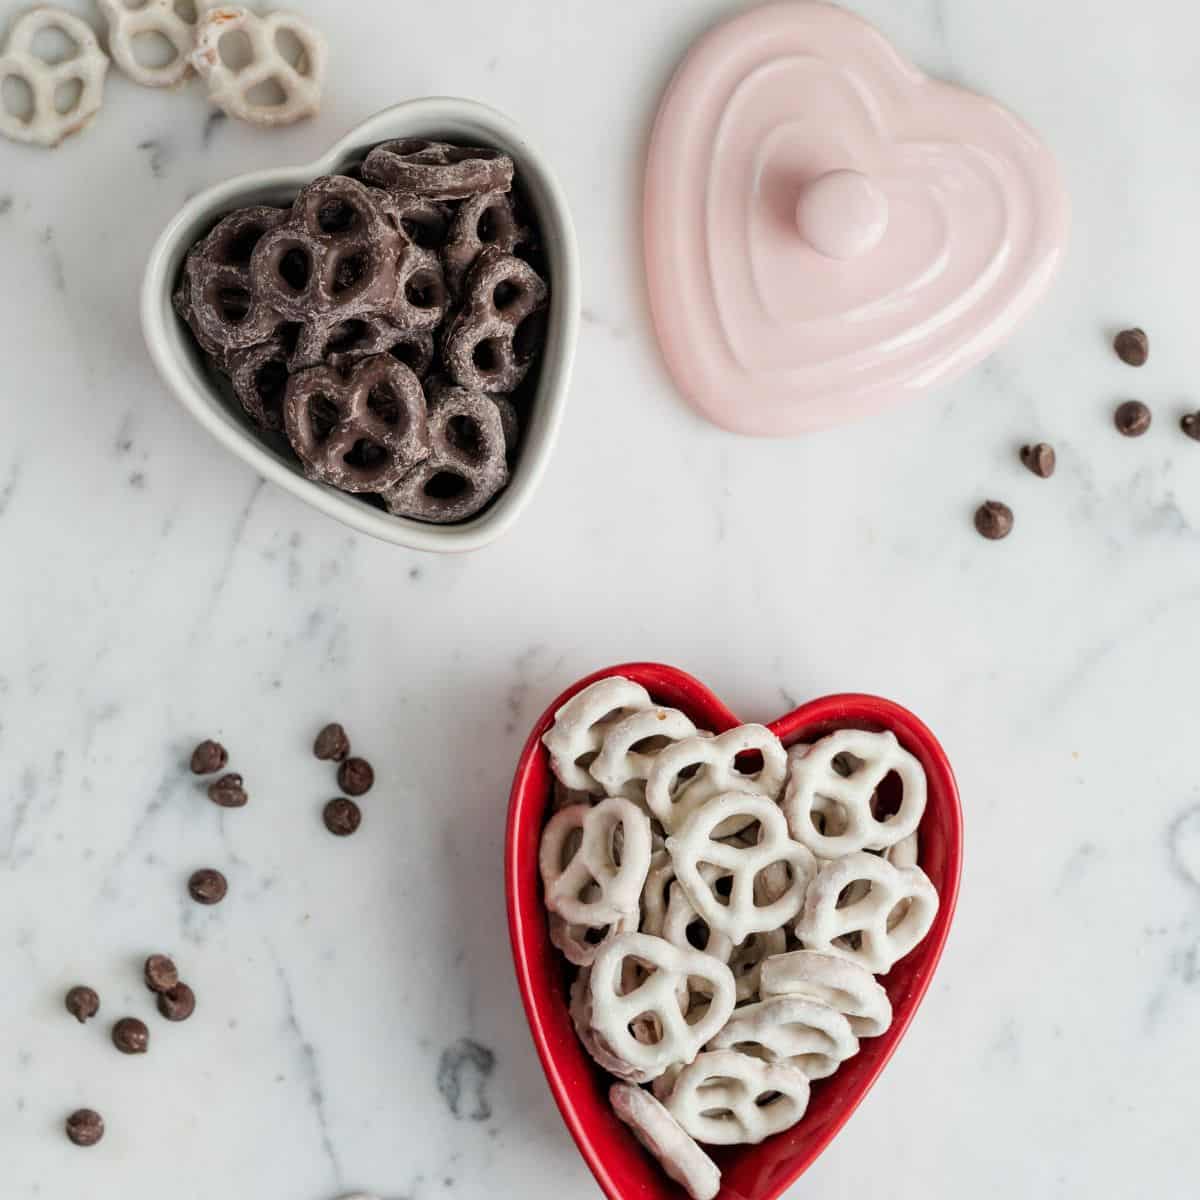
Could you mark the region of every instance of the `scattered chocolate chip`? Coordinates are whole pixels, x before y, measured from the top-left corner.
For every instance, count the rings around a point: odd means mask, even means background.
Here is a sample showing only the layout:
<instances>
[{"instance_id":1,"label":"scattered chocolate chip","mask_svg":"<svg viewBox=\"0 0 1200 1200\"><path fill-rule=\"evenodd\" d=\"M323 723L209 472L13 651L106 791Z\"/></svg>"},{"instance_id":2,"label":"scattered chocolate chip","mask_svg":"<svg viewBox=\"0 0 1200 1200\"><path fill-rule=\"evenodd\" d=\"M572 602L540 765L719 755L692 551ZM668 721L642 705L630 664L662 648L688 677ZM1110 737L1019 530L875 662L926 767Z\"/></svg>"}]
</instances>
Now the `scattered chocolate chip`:
<instances>
[{"instance_id":1,"label":"scattered chocolate chip","mask_svg":"<svg viewBox=\"0 0 1200 1200\"><path fill-rule=\"evenodd\" d=\"M360 796L369 791L374 784L374 771L369 762L359 757L351 757L341 764L337 773L338 786L350 796Z\"/></svg>"},{"instance_id":2,"label":"scattered chocolate chip","mask_svg":"<svg viewBox=\"0 0 1200 1200\"><path fill-rule=\"evenodd\" d=\"M330 800L325 806L323 815L325 825L329 832L340 837L350 836L358 830L362 818L361 809L354 801L344 797L339 797Z\"/></svg>"},{"instance_id":3,"label":"scattered chocolate chip","mask_svg":"<svg viewBox=\"0 0 1200 1200\"><path fill-rule=\"evenodd\" d=\"M165 955L155 954L146 959L144 966L144 978L146 985L152 992L159 993L167 992L178 983L178 971L172 960Z\"/></svg>"},{"instance_id":4,"label":"scattered chocolate chip","mask_svg":"<svg viewBox=\"0 0 1200 1200\"><path fill-rule=\"evenodd\" d=\"M100 1007L100 1000L98 994L94 989L84 986L76 986L69 990L65 999L65 1006L68 1012L82 1024L97 1014Z\"/></svg>"},{"instance_id":5,"label":"scattered chocolate chip","mask_svg":"<svg viewBox=\"0 0 1200 1200\"><path fill-rule=\"evenodd\" d=\"M1185 435L1194 440L1200 441L1200 410L1198 412L1186 414L1181 418L1180 425L1182 431Z\"/></svg>"},{"instance_id":6,"label":"scattered chocolate chip","mask_svg":"<svg viewBox=\"0 0 1200 1200\"><path fill-rule=\"evenodd\" d=\"M218 870L205 868L193 873L188 882L189 893L196 902L205 905L215 905L225 898L228 886L226 878Z\"/></svg>"},{"instance_id":7,"label":"scattered chocolate chip","mask_svg":"<svg viewBox=\"0 0 1200 1200\"><path fill-rule=\"evenodd\" d=\"M68 1139L76 1146L85 1147L95 1146L104 1136L104 1122L100 1114L90 1109L80 1109L68 1116L65 1123L65 1128Z\"/></svg>"},{"instance_id":8,"label":"scattered chocolate chip","mask_svg":"<svg viewBox=\"0 0 1200 1200\"><path fill-rule=\"evenodd\" d=\"M147 1053L149 1043L149 1030L145 1023L138 1018L126 1017L118 1021L114 1026L112 1032L112 1041L116 1048L124 1054L134 1055Z\"/></svg>"},{"instance_id":9,"label":"scattered chocolate chip","mask_svg":"<svg viewBox=\"0 0 1200 1200\"><path fill-rule=\"evenodd\" d=\"M198 775L210 774L223 768L229 759L226 749L218 742L211 740L205 740L195 747L191 757L190 764L191 771Z\"/></svg>"},{"instance_id":10,"label":"scattered chocolate chip","mask_svg":"<svg viewBox=\"0 0 1200 1200\"><path fill-rule=\"evenodd\" d=\"M1114 423L1119 433L1127 437L1140 437L1150 428L1152 418L1150 409L1142 401L1130 400L1119 405L1114 414Z\"/></svg>"},{"instance_id":11,"label":"scattered chocolate chip","mask_svg":"<svg viewBox=\"0 0 1200 1200\"><path fill-rule=\"evenodd\" d=\"M1149 354L1149 343L1147 334L1141 329L1137 327L1121 331L1115 336L1113 345L1115 352L1124 363L1136 367L1142 366L1147 362Z\"/></svg>"},{"instance_id":12,"label":"scattered chocolate chip","mask_svg":"<svg viewBox=\"0 0 1200 1200\"><path fill-rule=\"evenodd\" d=\"M999 501L988 500L976 510L974 519L975 527L980 535L990 540L998 540L1007 537L1013 528L1014 520L1011 508Z\"/></svg>"},{"instance_id":13,"label":"scattered chocolate chip","mask_svg":"<svg viewBox=\"0 0 1200 1200\"><path fill-rule=\"evenodd\" d=\"M159 994L157 998L157 1006L160 1013L167 1020L173 1022L182 1022L191 1017L195 1009L195 994L185 982L178 982L174 987Z\"/></svg>"},{"instance_id":14,"label":"scattered chocolate chip","mask_svg":"<svg viewBox=\"0 0 1200 1200\"><path fill-rule=\"evenodd\" d=\"M1031 472L1041 478L1048 478L1054 473L1056 465L1056 454L1052 446L1046 443L1040 443L1032 445L1024 445L1020 451L1020 460Z\"/></svg>"},{"instance_id":15,"label":"scattered chocolate chip","mask_svg":"<svg viewBox=\"0 0 1200 1200\"><path fill-rule=\"evenodd\" d=\"M316 737L313 748L314 755L318 760L342 762L350 752L350 741L342 725L335 723L330 723L324 727Z\"/></svg>"},{"instance_id":16,"label":"scattered chocolate chip","mask_svg":"<svg viewBox=\"0 0 1200 1200\"><path fill-rule=\"evenodd\" d=\"M208 786L207 792L209 799L214 803L225 808L239 808L245 806L248 801L248 795L245 790L243 778L240 774L230 773L223 776Z\"/></svg>"}]
</instances>

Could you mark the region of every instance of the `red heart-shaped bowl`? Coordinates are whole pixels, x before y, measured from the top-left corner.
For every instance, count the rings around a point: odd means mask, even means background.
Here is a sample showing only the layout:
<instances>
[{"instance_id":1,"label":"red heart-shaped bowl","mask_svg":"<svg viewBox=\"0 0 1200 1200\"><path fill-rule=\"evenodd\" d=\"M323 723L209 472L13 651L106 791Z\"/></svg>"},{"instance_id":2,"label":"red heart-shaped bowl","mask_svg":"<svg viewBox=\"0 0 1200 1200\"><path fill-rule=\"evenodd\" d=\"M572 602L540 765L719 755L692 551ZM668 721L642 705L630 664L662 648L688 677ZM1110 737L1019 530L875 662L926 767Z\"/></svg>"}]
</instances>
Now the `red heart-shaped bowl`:
<instances>
[{"instance_id":1,"label":"red heart-shaped bowl","mask_svg":"<svg viewBox=\"0 0 1200 1200\"><path fill-rule=\"evenodd\" d=\"M698 726L718 733L742 723L708 688L688 674L662 664L638 663L608 668L578 682L553 701L535 724L521 755L512 788L506 837L506 877L509 925L517 977L532 1035L553 1095L569 1130L609 1200L679 1200L683 1193L645 1152L608 1107L607 1092L611 1079L592 1062L577 1039L568 1012L567 965L549 940L547 919L540 892L538 850L552 783L548 755L540 740L567 699L599 678L621 674L644 686L657 703L682 709ZM813 1085L807 1114L797 1126L758 1145L714 1151L714 1157L724 1174L720 1200L774 1200L806 1170L842 1127L883 1069L909 1025L927 989L946 940L957 900L962 854L962 818L956 783L947 757L930 730L909 712L885 699L847 693L814 700L773 721L770 726L785 746L847 727L888 730L922 763L928 778L928 803L920 828L920 865L938 889L941 906L927 938L881 980L893 1004L894 1021L884 1036L863 1040L860 1052L832 1076Z\"/></svg>"}]
</instances>

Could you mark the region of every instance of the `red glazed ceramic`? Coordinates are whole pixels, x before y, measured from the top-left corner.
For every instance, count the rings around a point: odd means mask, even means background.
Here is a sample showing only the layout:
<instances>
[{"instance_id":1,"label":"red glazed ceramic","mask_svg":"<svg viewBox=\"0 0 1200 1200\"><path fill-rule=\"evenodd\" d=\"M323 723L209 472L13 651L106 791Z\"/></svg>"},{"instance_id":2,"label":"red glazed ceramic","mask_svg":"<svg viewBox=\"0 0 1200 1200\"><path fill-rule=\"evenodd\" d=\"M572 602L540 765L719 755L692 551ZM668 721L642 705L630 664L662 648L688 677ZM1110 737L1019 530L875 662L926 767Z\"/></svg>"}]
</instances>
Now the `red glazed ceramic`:
<instances>
[{"instance_id":1,"label":"red glazed ceramic","mask_svg":"<svg viewBox=\"0 0 1200 1200\"><path fill-rule=\"evenodd\" d=\"M742 723L707 687L686 673L661 664L639 663L613 667L579 681L552 702L534 726L520 758L511 793L506 842L506 879L510 930L516 973L532 1035L552 1092L567 1126L609 1200L679 1200L685 1193L667 1177L610 1110L606 1095L611 1080L592 1062L577 1039L568 1012L567 965L551 943L540 891L538 848L553 781L542 739L560 705L581 689L604 676L623 675L643 685L657 703L682 709L699 727L718 733ZM878 697L847 694L812 700L770 724L785 746L849 727L891 731L922 764L928 776L928 803L920 828L920 865L938 889L941 906L928 938L881 979L894 1007L894 1022L883 1037L863 1040L861 1051L828 1079L813 1084L807 1115L796 1127L757 1145L711 1151L724 1176L719 1200L774 1200L807 1169L847 1121L887 1063L907 1029L927 989L944 946L956 904L962 855L962 818L955 778L944 752L928 728L905 709Z\"/></svg>"}]
</instances>

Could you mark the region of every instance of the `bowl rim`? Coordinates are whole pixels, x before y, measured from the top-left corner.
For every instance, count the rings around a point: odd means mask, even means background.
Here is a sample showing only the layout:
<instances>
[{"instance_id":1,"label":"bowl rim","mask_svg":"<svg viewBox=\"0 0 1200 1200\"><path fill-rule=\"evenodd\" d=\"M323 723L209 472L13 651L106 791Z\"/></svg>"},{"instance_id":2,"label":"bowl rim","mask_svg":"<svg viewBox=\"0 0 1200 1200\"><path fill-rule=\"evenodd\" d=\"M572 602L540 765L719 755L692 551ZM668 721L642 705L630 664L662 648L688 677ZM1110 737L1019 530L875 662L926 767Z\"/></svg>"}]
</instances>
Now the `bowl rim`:
<instances>
[{"instance_id":1,"label":"bowl rim","mask_svg":"<svg viewBox=\"0 0 1200 1200\"><path fill-rule=\"evenodd\" d=\"M819 736L834 728L870 724L895 732L908 749L917 752L930 776L930 795L940 795L948 834L934 854L944 861L937 917L926 939L913 953L912 974L893 999L897 1011L891 1028L878 1039L875 1060L866 1066L849 1099L820 1130L808 1152L782 1155L783 1173L775 1171L750 1193L722 1189L721 1196L753 1195L756 1200L774 1200L798 1180L837 1135L877 1081L915 1018L941 959L953 921L961 884L963 835L962 801L949 757L932 731L909 710L886 698L857 692L824 695L802 703L764 723L788 746L808 731ZM554 1101L575 1143L609 1200L626 1200L602 1153L603 1134L592 1130L576 1107L566 1101L573 1085L556 1053L552 1030L542 1011L557 998L541 993L535 945L546 942L544 909L539 907L543 926L542 942L529 927L530 886L540 903L540 880L530 878L521 836L530 806L531 775L542 773L549 778L548 753L540 741L559 707L582 689L603 678L621 674L642 685L659 704L662 689L670 690L680 708L704 707L715 720L713 728L736 725L742 721L705 683L678 668L655 662L631 662L598 670L575 682L554 699L535 722L521 752L513 778L504 839L506 907L514 970L530 1034ZM790 1135L787 1130L762 1143L767 1147ZM535 844L531 874L538 875ZM544 815L548 795L538 810ZM922 861L929 851L923 844Z\"/></svg>"},{"instance_id":2,"label":"bowl rim","mask_svg":"<svg viewBox=\"0 0 1200 1200\"><path fill-rule=\"evenodd\" d=\"M565 192L547 160L510 117L489 106L463 97L437 96L404 101L381 110L352 128L319 157L304 163L242 173L205 188L182 206L160 233L149 255L141 285L140 312L144 340L160 378L209 435L262 476L333 519L374 538L413 549L449 553L477 550L504 534L524 511L545 473L558 436L567 403L580 321L581 285L578 241ZM348 494L306 478L236 420L212 386L200 386L179 352L182 335L172 304L176 271L197 226L230 202L253 202L247 193L295 189L360 157L362 148L408 134L447 132L449 127L463 130L458 136L479 136L514 156L524 185L538 198L539 219L553 265L549 334L530 421L510 483L484 512L458 525L435 525L383 512Z\"/></svg>"}]
</instances>

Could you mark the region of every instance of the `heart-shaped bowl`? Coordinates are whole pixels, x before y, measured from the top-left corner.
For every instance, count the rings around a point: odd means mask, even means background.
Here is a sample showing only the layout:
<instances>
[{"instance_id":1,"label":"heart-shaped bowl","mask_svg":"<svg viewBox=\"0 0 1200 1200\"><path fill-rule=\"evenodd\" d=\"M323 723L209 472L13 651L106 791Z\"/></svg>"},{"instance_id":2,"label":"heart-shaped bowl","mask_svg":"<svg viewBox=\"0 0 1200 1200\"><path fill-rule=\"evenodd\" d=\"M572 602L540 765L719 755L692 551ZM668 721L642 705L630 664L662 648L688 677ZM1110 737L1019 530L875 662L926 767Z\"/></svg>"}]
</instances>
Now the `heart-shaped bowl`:
<instances>
[{"instance_id":1,"label":"heart-shaped bowl","mask_svg":"<svg viewBox=\"0 0 1200 1200\"><path fill-rule=\"evenodd\" d=\"M141 301L142 330L151 356L168 387L208 432L261 475L326 514L365 534L420 550L455 553L477 549L505 533L531 499L548 465L565 409L579 324L580 270L576 236L564 192L547 161L508 117L482 104L458 98L426 98L394 105L363 122L314 163L249 173L211 187L188 202L158 237L145 271ZM514 159L518 183L537 220L549 267L551 295L547 340L518 455L508 487L478 516L457 525L438 526L388 514L353 496L305 478L296 461L252 427L231 395L220 386L206 367L190 333L173 309L172 296L186 252L228 211L251 204L287 205L311 179L351 167L379 142L411 136L457 141L499 148Z\"/></svg>"},{"instance_id":2,"label":"heart-shaped bowl","mask_svg":"<svg viewBox=\"0 0 1200 1200\"><path fill-rule=\"evenodd\" d=\"M579 1042L569 1017L566 965L550 941L540 887L537 852L550 798L552 777L542 737L567 699L599 678L620 674L644 686L658 704L679 708L699 726L717 733L742 723L707 687L686 673L662 664L636 663L605 669L574 684L549 706L536 723L523 750L512 786L505 847L509 926L517 978L536 1049L565 1122L609 1200L679 1200L684 1194L643 1150L610 1109L606 1096L611 1079L592 1062ZM724 1176L719 1200L774 1200L810 1166L852 1114L895 1051L928 987L948 934L956 903L962 857L962 818L956 782L947 757L930 730L909 712L886 699L846 693L810 701L769 724L785 746L850 727L893 732L903 746L919 759L928 777L928 803L920 828L920 865L938 890L941 904L932 928L923 942L881 979L894 1008L893 1024L883 1036L863 1040L861 1050L829 1078L813 1084L808 1112L797 1126L758 1145L713 1151Z\"/></svg>"}]
</instances>

